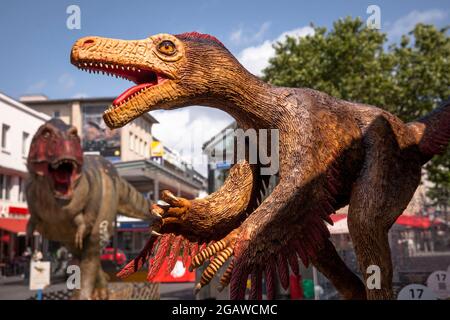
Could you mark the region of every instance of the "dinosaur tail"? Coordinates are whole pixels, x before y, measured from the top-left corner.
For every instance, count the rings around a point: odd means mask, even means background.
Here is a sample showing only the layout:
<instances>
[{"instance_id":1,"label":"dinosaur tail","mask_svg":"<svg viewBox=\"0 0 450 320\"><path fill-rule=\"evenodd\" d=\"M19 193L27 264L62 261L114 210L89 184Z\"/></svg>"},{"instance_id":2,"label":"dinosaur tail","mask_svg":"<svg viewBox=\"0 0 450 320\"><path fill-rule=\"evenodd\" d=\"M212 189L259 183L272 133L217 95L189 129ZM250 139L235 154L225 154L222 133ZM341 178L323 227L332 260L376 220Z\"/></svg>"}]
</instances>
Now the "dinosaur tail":
<instances>
[{"instance_id":1,"label":"dinosaur tail","mask_svg":"<svg viewBox=\"0 0 450 320\"><path fill-rule=\"evenodd\" d=\"M119 195L119 204L118 211L122 214L129 217L134 218L148 220L152 219L150 212L150 204L148 200L138 191L131 185L126 181L123 178L117 177L116 182Z\"/></svg>"},{"instance_id":2,"label":"dinosaur tail","mask_svg":"<svg viewBox=\"0 0 450 320\"><path fill-rule=\"evenodd\" d=\"M441 154L445 151L450 139L450 98L442 103L439 107L431 112L427 115L413 122L407 124L414 134L422 157L422 162L425 163L431 159L434 155Z\"/></svg>"}]
</instances>

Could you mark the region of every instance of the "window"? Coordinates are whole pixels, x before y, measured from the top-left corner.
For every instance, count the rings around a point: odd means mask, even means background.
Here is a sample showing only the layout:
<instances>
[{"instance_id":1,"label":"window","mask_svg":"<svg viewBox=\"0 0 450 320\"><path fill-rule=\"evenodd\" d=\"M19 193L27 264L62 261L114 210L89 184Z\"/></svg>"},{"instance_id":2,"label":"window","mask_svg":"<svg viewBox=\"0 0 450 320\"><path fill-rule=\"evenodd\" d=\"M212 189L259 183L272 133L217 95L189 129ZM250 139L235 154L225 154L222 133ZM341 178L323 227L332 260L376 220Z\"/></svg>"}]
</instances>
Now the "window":
<instances>
[{"instance_id":1,"label":"window","mask_svg":"<svg viewBox=\"0 0 450 320\"><path fill-rule=\"evenodd\" d=\"M139 141L139 154L142 155L143 155L143 141L141 138Z\"/></svg>"},{"instance_id":2,"label":"window","mask_svg":"<svg viewBox=\"0 0 450 320\"><path fill-rule=\"evenodd\" d=\"M144 151L143 156L146 157L148 156L147 149L147 142L144 142Z\"/></svg>"},{"instance_id":3,"label":"window","mask_svg":"<svg viewBox=\"0 0 450 320\"><path fill-rule=\"evenodd\" d=\"M24 179L21 177L19 177L19 202L24 202L26 201L25 184L25 179Z\"/></svg>"},{"instance_id":4,"label":"window","mask_svg":"<svg viewBox=\"0 0 450 320\"><path fill-rule=\"evenodd\" d=\"M6 177L2 174L0 174L0 199L3 199L4 195L3 197L4 183L4 177Z\"/></svg>"},{"instance_id":5,"label":"window","mask_svg":"<svg viewBox=\"0 0 450 320\"><path fill-rule=\"evenodd\" d=\"M10 200L10 196L12 187L11 176L2 174L0 174L0 199Z\"/></svg>"},{"instance_id":6,"label":"window","mask_svg":"<svg viewBox=\"0 0 450 320\"><path fill-rule=\"evenodd\" d=\"M133 151L134 149L134 137L132 132L130 132L129 135L129 149Z\"/></svg>"},{"instance_id":7,"label":"window","mask_svg":"<svg viewBox=\"0 0 450 320\"><path fill-rule=\"evenodd\" d=\"M1 145L2 150L3 149L7 149L8 147L8 133L10 129L10 126L6 124L3 124L2 127Z\"/></svg>"},{"instance_id":8,"label":"window","mask_svg":"<svg viewBox=\"0 0 450 320\"><path fill-rule=\"evenodd\" d=\"M22 137L22 154L25 158L27 155L28 150L28 146L29 134L27 132L23 132Z\"/></svg>"},{"instance_id":9,"label":"window","mask_svg":"<svg viewBox=\"0 0 450 320\"><path fill-rule=\"evenodd\" d=\"M139 146L138 142L139 143L138 137L136 134L134 137L134 150L137 154L139 151Z\"/></svg>"},{"instance_id":10,"label":"window","mask_svg":"<svg viewBox=\"0 0 450 320\"><path fill-rule=\"evenodd\" d=\"M55 110L54 112L53 110L53 117L55 118L59 118L60 116L60 111Z\"/></svg>"}]
</instances>

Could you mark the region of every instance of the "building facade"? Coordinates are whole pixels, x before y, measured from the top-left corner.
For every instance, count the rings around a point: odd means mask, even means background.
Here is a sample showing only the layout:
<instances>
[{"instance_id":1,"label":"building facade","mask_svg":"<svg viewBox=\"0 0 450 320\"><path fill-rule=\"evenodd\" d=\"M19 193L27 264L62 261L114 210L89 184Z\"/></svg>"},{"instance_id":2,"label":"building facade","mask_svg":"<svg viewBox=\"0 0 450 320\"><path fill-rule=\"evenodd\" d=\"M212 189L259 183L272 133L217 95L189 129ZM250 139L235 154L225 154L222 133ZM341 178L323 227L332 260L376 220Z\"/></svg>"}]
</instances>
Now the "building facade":
<instances>
[{"instance_id":1,"label":"building facade","mask_svg":"<svg viewBox=\"0 0 450 320\"><path fill-rule=\"evenodd\" d=\"M13 264L6 264L7 261L12 262L20 257L24 250L26 245L25 236L26 225L29 217L25 195L25 181L27 174L26 161L32 137L37 129L51 117L39 112L38 112L15 100L1 93L0 94L0 173L0 272L3 273L14 271L9 269L18 267Z\"/></svg>"},{"instance_id":2,"label":"building facade","mask_svg":"<svg viewBox=\"0 0 450 320\"><path fill-rule=\"evenodd\" d=\"M112 162L121 161L129 161L150 158L150 148L152 141L151 128L158 121L149 114L145 114L122 128L113 130L109 129L105 124L102 117L104 111L112 102L114 98L90 98L68 99L49 99L44 96L23 96L20 100L34 110L44 113L52 117L56 117L61 119L65 122L76 127L81 138L83 150L89 152L100 154Z\"/></svg>"}]
</instances>

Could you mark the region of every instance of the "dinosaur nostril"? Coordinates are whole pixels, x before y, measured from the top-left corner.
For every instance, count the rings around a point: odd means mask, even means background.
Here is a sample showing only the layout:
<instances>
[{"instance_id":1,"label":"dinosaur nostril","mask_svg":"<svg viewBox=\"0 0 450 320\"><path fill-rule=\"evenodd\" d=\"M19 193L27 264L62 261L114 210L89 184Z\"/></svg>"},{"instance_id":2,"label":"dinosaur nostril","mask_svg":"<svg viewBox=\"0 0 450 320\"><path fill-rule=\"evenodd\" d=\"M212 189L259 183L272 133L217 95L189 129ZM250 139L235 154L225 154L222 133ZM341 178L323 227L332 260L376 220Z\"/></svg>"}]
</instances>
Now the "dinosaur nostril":
<instances>
[{"instance_id":1,"label":"dinosaur nostril","mask_svg":"<svg viewBox=\"0 0 450 320\"><path fill-rule=\"evenodd\" d=\"M86 40L82 43L82 47L92 46L90 45L94 44L94 40L92 39L88 39Z\"/></svg>"}]
</instances>

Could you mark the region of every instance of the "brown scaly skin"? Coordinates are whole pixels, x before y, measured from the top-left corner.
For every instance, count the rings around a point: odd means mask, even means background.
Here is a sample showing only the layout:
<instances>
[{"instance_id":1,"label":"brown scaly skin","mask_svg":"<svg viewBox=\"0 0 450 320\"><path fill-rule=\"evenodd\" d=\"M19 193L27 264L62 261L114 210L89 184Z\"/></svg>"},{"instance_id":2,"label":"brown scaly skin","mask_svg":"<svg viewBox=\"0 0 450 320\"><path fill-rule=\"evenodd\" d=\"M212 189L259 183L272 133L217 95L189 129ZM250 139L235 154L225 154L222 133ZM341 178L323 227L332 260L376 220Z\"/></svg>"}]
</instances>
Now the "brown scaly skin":
<instances>
[{"instance_id":1,"label":"brown scaly skin","mask_svg":"<svg viewBox=\"0 0 450 320\"><path fill-rule=\"evenodd\" d=\"M230 298L245 298L246 279L250 276L253 284L249 294L250 299L261 298L261 276L265 276L268 298L274 298L275 287L274 283L277 272L282 286L287 287L288 265L294 273L298 272L297 254L306 265L310 261L333 282L345 299L392 299L392 267L387 232L406 207L419 183L422 165L435 154L445 149L450 137L450 102L446 104L426 118L407 124L386 111L372 106L344 101L310 89L278 88L263 82L245 70L223 45L211 36L193 33L179 35L159 34L143 40L128 41L94 37L83 38L77 41L72 49L71 62L79 67L116 73L140 84L150 81L153 85L138 93L118 100L104 114L105 123L112 128L120 127L146 112L158 109L171 109L192 105L203 105L221 109L233 116L242 129L279 129L279 183L270 195L257 208L253 208L262 181L256 167L243 163L235 165L224 186L204 200L191 200L179 199L166 192L162 198L172 206L168 208L154 207L154 211L164 214L161 232L180 234L192 240L221 240L210 245L194 257L190 267L196 267L215 256L203 274L197 289L207 284L226 260L233 256L232 263L221 280L222 285L231 284ZM366 269L371 265L379 265L381 272L381 289L368 289L343 263L328 239L329 235L323 220L328 220L331 213L349 203L349 228L362 274L367 277ZM135 265L125 273L132 272Z\"/></svg>"},{"instance_id":2,"label":"brown scaly skin","mask_svg":"<svg viewBox=\"0 0 450 320\"><path fill-rule=\"evenodd\" d=\"M99 156L87 156L83 157L79 138L75 128L67 125L61 119L51 119L39 128L31 143L28 161L29 178L27 182L26 192L30 213L30 218L27 228L28 235L37 230L48 239L64 243L80 259L81 279L81 288L74 298L81 299L107 299L107 277L100 265L100 251L112 234L113 223L117 212L140 219L152 220L161 218L149 214L149 205L146 199L123 179L118 176L117 172L110 162ZM102 226L106 225L106 231Z\"/></svg>"}]
</instances>

